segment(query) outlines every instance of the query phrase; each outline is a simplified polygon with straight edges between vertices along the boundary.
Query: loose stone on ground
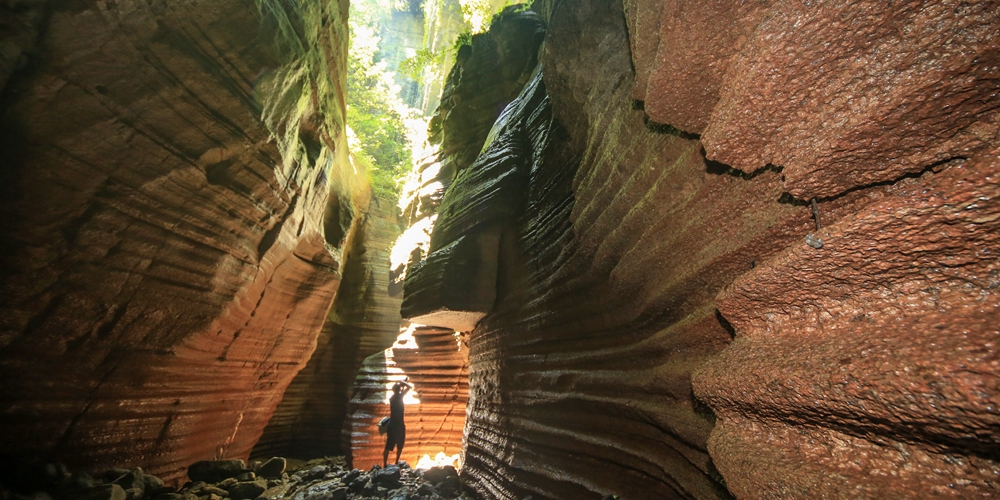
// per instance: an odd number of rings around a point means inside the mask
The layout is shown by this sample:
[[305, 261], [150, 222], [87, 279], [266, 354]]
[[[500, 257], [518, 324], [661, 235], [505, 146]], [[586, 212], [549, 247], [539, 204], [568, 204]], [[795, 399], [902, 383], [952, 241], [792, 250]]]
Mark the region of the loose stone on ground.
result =
[[165, 484], [160, 478], [144, 473], [141, 468], [109, 470], [96, 479], [85, 473], [72, 473], [60, 464], [50, 464], [40, 469], [34, 480], [8, 488], [0, 479], [0, 500], [306, 500], [473, 500], [477, 498], [470, 492], [464, 491], [456, 470], [451, 466], [437, 467], [422, 471], [413, 469], [405, 462], [383, 468], [376, 466], [367, 471], [348, 469], [342, 456], [312, 460], [291, 468], [286, 458], [276, 457], [263, 463], [256, 461], [247, 465], [241, 460], [199, 461], [188, 468], [189, 481], [179, 489]]

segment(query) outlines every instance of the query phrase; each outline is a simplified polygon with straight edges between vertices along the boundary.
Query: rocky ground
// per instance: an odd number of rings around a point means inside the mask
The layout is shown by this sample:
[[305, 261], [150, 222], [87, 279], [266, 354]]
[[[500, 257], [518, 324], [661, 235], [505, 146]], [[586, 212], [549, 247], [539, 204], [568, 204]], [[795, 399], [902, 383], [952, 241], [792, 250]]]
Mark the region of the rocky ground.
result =
[[264, 462], [255, 461], [248, 465], [241, 460], [198, 461], [188, 468], [189, 481], [178, 489], [139, 469], [113, 469], [96, 478], [84, 472], [72, 472], [60, 464], [51, 464], [38, 468], [27, 467], [9, 468], [0, 479], [0, 500], [323, 500], [352, 500], [385, 499], [393, 500], [440, 499], [472, 500], [476, 497], [463, 489], [455, 469], [449, 466], [420, 470], [411, 469], [405, 462], [383, 468], [376, 466], [368, 471], [347, 468], [342, 457], [323, 458], [305, 462], [292, 461], [277, 457]]

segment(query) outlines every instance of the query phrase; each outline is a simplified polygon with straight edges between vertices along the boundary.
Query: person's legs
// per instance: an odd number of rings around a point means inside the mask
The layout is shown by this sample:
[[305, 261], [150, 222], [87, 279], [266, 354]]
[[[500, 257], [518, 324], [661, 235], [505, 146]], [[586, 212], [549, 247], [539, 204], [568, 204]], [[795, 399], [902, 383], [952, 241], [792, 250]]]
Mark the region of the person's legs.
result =
[[396, 460], [395, 463], [399, 465], [401, 453], [405, 443], [405, 426], [403, 426], [398, 429], [397, 436]]
[[[387, 461], [390, 450], [397, 446], [396, 441], [393, 430], [390, 428], [388, 432], [387, 431], [386, 443], [383, 454], [383, 468], [387, 467]], [[397, 460], [398, 463], [398, 457]]]

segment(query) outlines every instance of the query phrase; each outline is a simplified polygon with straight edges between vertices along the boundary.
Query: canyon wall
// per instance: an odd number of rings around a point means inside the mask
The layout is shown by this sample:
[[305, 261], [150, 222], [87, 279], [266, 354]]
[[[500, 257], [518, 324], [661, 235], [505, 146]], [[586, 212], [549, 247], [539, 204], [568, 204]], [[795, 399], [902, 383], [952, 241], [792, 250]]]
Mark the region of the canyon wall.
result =
[[113, 466], [141, 466], [168, 479], [179, 479], [192, 461], [225, 457], [246, 458], [293, 377], [310, 357], [341, 278], [342, 252], [357, 209], [369, 199], [366, 181], [349, 166], [344, 129], [347, 2], [156, 0], [145, 2], [5, 2], [0, 8], [4, 26], [0, 64], [0, 187], [0, 274], [0, 454], [22, 460], [57, 460], [94, 471]]
[[394, 343], [400, 331], [400, 299], [389, 296], [389, 248], [400, 232], [394, 200], [373, 199], [367, 206], [360, 206], [346, 244], [341, 285], [318, 338], [316, 350], [307, 364], [290, 384], [252, 455], [264, 459], [273, 456], [311, 458], [344, 454], [351, 446], [350, 440], [342, 441], [342, 430], [358, 371], [367, 357], [382, 351]]
[[[427, 258], [406, 276], [403, 315], [450, 328], [472, 321], [463, 478], [484, 498], [704, 498], [907, 498], [991, 496], [997, 494], [1000, 385], [997, 258], [1000, 94], [1000, 6], [997, 2], [961, 3], [910, 2], [901, 7], [875, 2], [693, 4], [661, 0], [595, 1], [535, 3], [548, 25], [540, 65], [517, 99], [504, 108], [482, 148], [472, 141], [442, 150], [453, 159], [481, 150], [459, 173], [444, 195]], [[474, 81], [475, 50], [458, 56], [465, 69], [451, 94]]]
[[[0, 460], [57, 460], [89, 470], [136, 465], [176, 482], [195, 460], [285, 454], [304, 456], [349, 450], [357, 467], [381, 461], [375, 421], [387, 412], [386, 388], [404, 375], [413, 381], [405, 459], [463, 449], [465, 482], [484, 498], [817, 498], [986, 497], [1000, 495], [1000, 353], [1000, 258], [1000, 2], [761, 1], [740, 3], [627, 0], [537, 1], [530, 12], [512, 6], [458, 52], [429, 133], [441, 152], [424, 163], [403, 215], [425, 239], [386, 269], [387, 247], [398, 231], [393, 204], [373, 199], [365, 179], [349, 162], [344, 129], [347, 1], [205, 0], [87, 1], [0, 2]], [[400, 302], [404, 316], [419, 324], [397, 339]]]
[[[401, 459], [414, 467], [426, 455], [432, 458], [441, 453], [451, 456], [460, 454], [468, 394], [468, 346], [459, 334], [447, 329], [410, 325], [400, 336], [391, 348], [367, 358], [358, 372], [350, 402], [348, 416], [343, 429], [345, 442], [350, 441], [349, 459], [353, 467], [364, 470], [381, 464], [386, 437], [378, 433], [378, 422], [389, 415], [389, 401], [392, 386], [398, 381], [407, 380], [414, 388], [404, 396], [406, 434]], [[390, 463], [395, 460], [395, 451], [390, 454]]]

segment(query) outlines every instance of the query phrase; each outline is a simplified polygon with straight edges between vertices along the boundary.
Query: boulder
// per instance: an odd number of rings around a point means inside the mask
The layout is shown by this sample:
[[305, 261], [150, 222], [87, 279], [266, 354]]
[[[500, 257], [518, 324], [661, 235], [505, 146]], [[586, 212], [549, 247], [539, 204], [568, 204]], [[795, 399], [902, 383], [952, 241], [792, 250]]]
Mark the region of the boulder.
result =
[[358, 469], [353, 469], [345, 474], [342, 478], [342, 481], [347, 484], [351, 483], [361, 475], [361, 471], [357, 470]]
[[231, 486], [227, 489], [229, 496], [232, 500], [248, 500], [256, 498], [267, 489], [266, 484], [262, 479], [260, 482], [252, 481], [239, 482]]
[[440, 494], [445, 497], [448, 498], [456, 496], [461, 490], [461, 485], [458, 476], [447, 476], [437, 487]]
[[318, 465], [304, 472], [299, 471], [299, 473], [304, 481], [308, 481], [321, 478], [325, 476], [330, 470], [330, 466]]
[[109, 484], [81, 490], [76, 498], [80, 500], [126, 500], [127, 496], [125, 490], [120, 486], [116, 484]]
[[120, 486], [127, 491], [131, 489], [138, 489], [141, 495], [145, 488], [145, 476], [141, 468], [136, 468], [125, 473], [115, 479], [111, 482]]
[[244, 470], [245, 464], [243, 460], [215, 460], [213, 461], [201, 461], [193, 463], [188, 469], [188, 476], [193, 481], [203, 481], [209, 483], [216, 483], [234, 477]]
[[337, 480], [331, 480], [317, 483], [298, 491], [292, 496], [292, 500], [318, 500], [343, 499], [347, 497], [348, 489], [342, 483]]
[[455, 468], [451, 466], [440, 466], [438, 467], [433, 467], [424, 471], [422, 474], [423, 479], [428, 482], [436, 485], [444, 481], [450, 477], [457, 477], [457, 472]]
[[384, 487], [388, 489], [393, 489], [398, 488], [402, 485], [400, 481], [401, 473], [399, 468], [394, 466], [390, 466], [385, 469], [381, 469], [374, 473], [372, 480], [372, 482], [378, 486]]
[[258, 476], [269, 478], [280, 478], [283, 473], [284, 473], [287, 466], [287, 462], [285, 458], [279, 457], [273, 457], [258, 468], [256, 472]]
[[159, 488], [164, 487], [164, 481], [158, 477], [153, 475], [147, 474], [143, 474], [143, 481], [144, 485], [143, 489], [148, 492], [155, 489]]
[[204, 487], [200, 491], [199, 496], [206, 494], [211, 495], [217, 495], [224, 498], [228, 494], [227, 490], [214, 486], [209, 485]]

